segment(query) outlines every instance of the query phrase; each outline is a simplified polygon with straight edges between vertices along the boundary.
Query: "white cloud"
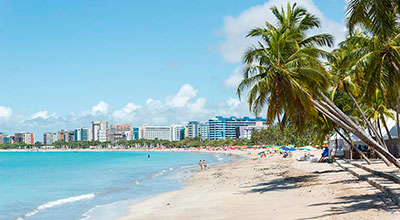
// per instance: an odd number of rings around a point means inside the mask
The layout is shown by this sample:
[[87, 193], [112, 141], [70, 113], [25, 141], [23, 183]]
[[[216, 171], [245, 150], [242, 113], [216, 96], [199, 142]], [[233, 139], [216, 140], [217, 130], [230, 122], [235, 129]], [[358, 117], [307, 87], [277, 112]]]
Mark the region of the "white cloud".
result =
[[148, 108], [149, 113], [156, 114], [160, 113], [161, 112], [165, 109], [165, 107], [160, 100], [155, 100], [151, 98], [149, 98], [148, 100], [147, 98], [146, 105], [147, 110]]
[[335, 42], [338, 43], [345, 39], [346, 30], [344, 24], [338, 23], [326, 18], [323, 14], [314, 4], [312, 0], [270, 0], [261, 5], [254, 6], [244, 11], [235, 17], [231, 16], [226, 16], [224, 20], [224, 26], [220, 31], [225, 39], [219, 45], [218, 50], [226, 61], [233, 63], [239, 63], [245, 50], [251, 45], [256, 43], [256, 39], [246, 38], [245, 37], [252, 28], [265, 26], [265, 20], [275, 25], [276, 21], [275, 18], [270, 9], [271, 6], [275, 6], [279, 7], [283, 5], [285, 8], [288, 2], [293, 3], [297, 2], [297, 4], [306, 8], [309, 12], [314, 14], [321, 19], [321, 28], [312, 31], [311, 34], [322, 33], [330, 33], [336, 38]]
[[[0, 106], [0, 121], [6, 118], [10, 118], [9, 120], [2, 122], [2, 130], [6, 131], [10, 133], [23, 130], [35, 133], [38, 140], [42, 140], [42, 136], [44, 132], [53, 132], [61, 130], [70, 130], [81, 127], [91, 127], [91, 121], [98, 120], [108, 121], [110, 123], [130, 123], [134, 126], [139, 126], [142, 124], [159, 125], [180, 124], [185, 125], [188, 121], [193, 120], [205, 121], [218, 115], [227, 116], [240, 116], [250, 115], [247, 109], [247, 105], [245, 101], [240, 101], [236, 98], [229, 98], [222, 101], [212, 101], [209, 103], [207, 99], [203, 97], [197, 97], [197, 90], [192, 86], [185, 83], [175, 95], [168, 96], [165, 102], [150, 98], [142, 105], [130, 102], [121, 108], [114, 108], [105, 102], [100, 102], [88, 110], [78, 113], [72, 113], [68, 115], [58, 116], [45, 110], [26, 115], [17, 112], [11, 116], [11, 109]], [[170, 104], [175, 99], [175, 105]]]
[[242, 68], [241, 67], [237, 67], [231, 74], [224, 82], [224, 86], [228, 88], [232, 88], [236, 89], [242, 80], [243, 79], [242, 72], [241, 73]]
[[152, 119], [153, 123], [160, 124], [166, 124], [168, 121], [166, 117], [155, 117], [153, 118]]
[[206, 99], [202, 97], [200, 98], [199, 98], [193, 103], [189, 103], [188, 106], [189, 110], [193, 113], [208, 113], [209, 111], [205, 109]]
[[241, 103], [241, 101], [235, 98], [229, 98], [226, 102], [229, 107], [232, 108], [237, 108]]
[[47, 110], [42, 110], [44, 111], [40, 111], [35, 113], [31, 115], [31, 119], [39, 119], [37, 118], [45, 119], [49, 119], [51, 117], [55, 117], [55, 113], [54, 113], [50, 115], [49, 114]]
[[187, 105], [190, 100], [196, 97], [197, 93], [197, 91], [192, 85], [188, 84], [184, 84], [179, 90], [178, 93], [173, 96], [170, 96], [166, 98], [166, 103], [168, 106], [177, 108], [178, 107], [183, 107]]
[[100, 101], [100, 102], [91, 108], [91, 110], [87, 111], [85, 111], [81, 114], [84, 116], [93, 115], [91, 116], [106, 115], [108, 113], [109, 105], [109, 104], [103, 101]]
[[0, 122], [4, 120], [8, 120], [11, 117], [12, 113], [12, 109], [8, 107], [2, 106], [0, 106]]
[[133, 122], [137, 113], [136, 114], [136, 110], [140, 109], [143, 107], [140, 105], [136, 105], [133, 103], [129, 103], [121, 109], [119, 110], [114, 111], [112, 115], [113, 119], [120, 122]]

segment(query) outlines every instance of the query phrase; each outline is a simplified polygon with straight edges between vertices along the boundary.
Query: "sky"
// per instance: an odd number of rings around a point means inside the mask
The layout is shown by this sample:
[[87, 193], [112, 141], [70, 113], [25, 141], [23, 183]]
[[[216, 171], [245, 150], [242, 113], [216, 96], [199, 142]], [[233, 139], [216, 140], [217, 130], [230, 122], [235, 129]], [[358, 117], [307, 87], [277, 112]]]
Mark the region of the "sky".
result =
[[[185, 1], [181, 0], [155, 1], [131, 1], [127, 0], [101, 1], [84, 0], [76, 1], [66, 0], [16, 1], [0, 0], [0, 132], [13, 133], [19, 131], [34, 131], [36, 140], [43, 140], [42, 132], [72, 129], [80, 127], [90, 127], [91, 120], [105, 120], [111, 123], [129, 123], [137, 127], [144, 123], [152, 125], [186, 124], [190, 120], [204, 121], [215, 116], [253, 116], [248, 110], [245, 100], [239, 100], [236, 94], [236, 88], [241, 79], [243, 66], [241, 59], [244, 49], [255, 43], [255, 39], [246, 39], [245, 36], [251, 28], [264, 26], [265, 20], [274, 23], [274, 18], [269, 8], [274, 5], [280, 6], [295, 1], [287, 0], [272, 0], [268, 1], [252, 0]], [[302, 6], [320, 18], [322, 27], [312, 33], [332, 33], [338, 42], [344, 39], [346, 32], [344, 21], [345, 0], [296, 0], [297, 4]]]

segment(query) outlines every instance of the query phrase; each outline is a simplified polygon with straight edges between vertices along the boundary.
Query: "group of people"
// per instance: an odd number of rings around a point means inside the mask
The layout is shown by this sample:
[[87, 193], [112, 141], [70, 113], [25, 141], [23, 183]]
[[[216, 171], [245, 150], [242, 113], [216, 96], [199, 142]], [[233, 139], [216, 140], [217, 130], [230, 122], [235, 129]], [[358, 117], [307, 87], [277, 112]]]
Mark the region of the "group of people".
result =
[[207, 167], [206, 161], [204, 160], [200, 160], [199, 163], [200, 169], [206, 169]]
[[281, 152], [283, 151], [279, 152], [282, 154], [283, 158], [285, 158], [292, 157], [292, 153], [287, 151], [285, 151]]

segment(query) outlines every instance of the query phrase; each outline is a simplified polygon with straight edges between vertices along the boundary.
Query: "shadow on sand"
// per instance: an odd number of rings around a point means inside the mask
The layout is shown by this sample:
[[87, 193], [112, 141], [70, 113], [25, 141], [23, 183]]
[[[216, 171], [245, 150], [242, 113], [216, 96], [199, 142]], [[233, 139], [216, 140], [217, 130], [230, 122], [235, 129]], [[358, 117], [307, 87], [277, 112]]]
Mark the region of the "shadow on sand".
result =
[[292, 189], [296, 188], [301, 187], [301, 183], [311, 183], [315, 179], [317, 175], [311, 174], [310, 175], [306, 175], [291, 177], [286, 177], [254, 185], [248, 187], [246, 187], [251, 189], [247, 192], [256, 193], [262, 193], [270, 191], [275, 191]]
[[[383, 209], [381, 210], [391, 211], [397, 208], [396, 206], [386, 199], [382, 193], [378, 193], [370, 195], [350, 196], [345, 196], [337, 198], [340, 201], [333, 202], [321, 203], [317, 203], [309, 205], [311, 207], [324, 206], [328, 205], [329, 206], [334, 206], [329, 210], [327, 210], [325, 214], [317, 216], [304, 218], [299, 218], [296, 220], [305, 220], [318, 219], [331, 216], [338, 216], [349, 213], [368, 210], [372, 209], [376, 210]], [[378, 196], [380, 199], [375, 198]], [[394, 218], [398, 216], [393, 216]]]
[[[383, 193], [380, 192], [375, 194], [369, 194], [357, 196], [347, 196], [337, 197], [334, 202], [316, 203], [308, 205], [308, 207], [313, 207], [324, 206], [328, 207], [324, 214], [316, 216], [299, 218], [296, 220], [306, 220], [319, 219], [331, 216], [338, 216], [354, 212], [368, 210], [381, 210], [390, 211], [397, 210], [399, 206], [395, 206], [389, 199], [385, 197]], [[246, 190], [243, 194], [252, 193], [261, 193], [272, 191], [283, 191], [297, 188], [305, 186], [309, 186], [318, 184], [317, 179], [319, 175], [323, 175], [329, 173], [340, 173], [345, 171], [339, 170], [328, 170], [320, 172], [313, 172], [307, 175], [296, 176], [292, 177], [285, 177], [245, 187]], [[330, 182], [330, 184], [357, 184], [360, 180], [351, 178], [343, 180]], [[368, 189], [371, 186], [367, 186]]]

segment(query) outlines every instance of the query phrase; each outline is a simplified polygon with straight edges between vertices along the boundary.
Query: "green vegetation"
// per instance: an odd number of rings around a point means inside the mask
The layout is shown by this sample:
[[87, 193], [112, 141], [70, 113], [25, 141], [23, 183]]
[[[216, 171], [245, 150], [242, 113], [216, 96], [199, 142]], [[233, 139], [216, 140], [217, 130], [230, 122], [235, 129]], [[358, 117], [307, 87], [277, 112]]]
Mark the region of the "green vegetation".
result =
[[386, 146], [382, 130], [388, 131], [385, 118], [395, 118], [399, 129], [400, 97], [400, 28], [398, 24], [400, 12], [398, 0], [385, 0], [381, 1], [369, 0], [362, 1], [356, 0], [349, 0], [347, 10], [349, 33], [346, 40], [339, 43], [339, 47], [331, 52], [320, 50], [321, 46], [333, 46], [333, 37], [328, 34], [320, 34], [312, 36], [308, 36], [309, 31], [320, 27], [320, 23], [318, 18], [295, 4], [280, 9], [272, 6], [271, 10], [278, 21], [277, 25], [273, 25], [266, 21], [265, 27], [251, 29], [247, 37], [258, 39], [258, 44], [251, 47], [244, 55], [245, 70], [243, 74], [244, 78], [237, 91], [240, 98], [246, 90], [249, 109], [257, 115], [266, 109], [268, 123], [272, 125], [278, 125], [281, 131], [285, 131], [286, 127], [294, 128], [295, 133], [321, 141], [336, 131], [347, 140], [348, 144], [352, 142], [349, 134], [352, 133], [369, 146], [389, 165], [391, 163], [400, 168], [399, 155], [399, 145], [391, 141], [392, 146]]

